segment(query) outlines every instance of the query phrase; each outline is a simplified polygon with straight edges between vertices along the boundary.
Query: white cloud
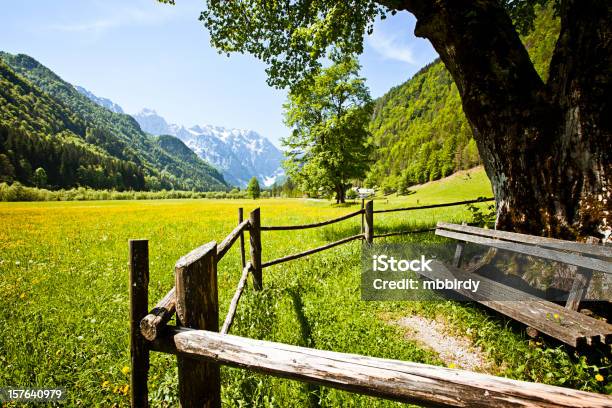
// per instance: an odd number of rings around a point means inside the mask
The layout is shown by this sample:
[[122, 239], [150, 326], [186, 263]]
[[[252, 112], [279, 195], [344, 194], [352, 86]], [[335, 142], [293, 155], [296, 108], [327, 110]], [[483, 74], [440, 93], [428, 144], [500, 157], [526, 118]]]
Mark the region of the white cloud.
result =
[[373, 34], [367, 37], [368, 44], [379, 54], [386, 59], [394, 60], [414, 65], [418, 65], [418, 61], [415, 59], [413, 48], [409, 45], [405, 44], [396, 36], [387, 34], [381, 30], [374, 30]]
[[112, 14], [107, 16], [89, 21], [76, 23], [61, 23], [49, 25], [47, 28], [58, 31], [81, 33], [86, 33], [99, 34], [110, 29], [124, 26], [139, 25], [153, 25], [162, 23], [177, 15], [175, 7], [162, 5], [142, 5], [139, 7], [131, 7], [118, 9], [114, 9]]
[[84, 23], [74, 24], [57, 24], [49, 25], [48, 28], [52, 30], [68, 32], [91, 32], [98, 33], [107, 29], [121, 25], [119, 19], [101, 19], [99, 20]]

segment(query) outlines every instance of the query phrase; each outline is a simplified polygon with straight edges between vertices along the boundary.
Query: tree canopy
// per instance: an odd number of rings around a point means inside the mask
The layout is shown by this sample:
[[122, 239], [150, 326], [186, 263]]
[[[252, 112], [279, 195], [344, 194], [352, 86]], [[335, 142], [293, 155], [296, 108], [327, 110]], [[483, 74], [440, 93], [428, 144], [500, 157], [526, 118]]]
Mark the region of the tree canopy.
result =
[[612, 195], [608, 186], [612, 184], [611, 160], [612, 126], [609, 120], [612, 53], [612, 10], [608, 0], [552, 0], [562, 23], [545, 82], [538, 73], [518, 35], [531, 29], [536, 6], [547, 4], [548, 0], [378, 0], [352, 0], [340, 2], [327, 0], [299, 0], [293, 1], [239, 0], [230, 2], [209, 0], [200, 18], [210, 32], [212, 45], [222, 53], [249, 53], [267, 64], [268, 82], [271, 86], [293, 88], [316, 75], [330, 49], [345, 55], [362, 53], [364, 35], [372, 31], [374, 22], [400, 11], [407, 11], [416, 17], [415, 34], [430, 41], [453, 78], [485, 169], [491, 181], [497, 204], [497, 228], [568, 238], [587, 235], [608, 236], [612, 233], [609, 205]]
[[247, 195], [253, 199], [257, 199], [260, 197], [261, 193], [261, 189], [258, 181], [256, 177], [252, 177], [249, 182], [247, 186]]
[[335, 64], [319, 70], [313, 79], [292, 89], [285, 105], [285, 122], [292, 130], [291, 135], [281, 141], [288, 149], [286, 153], [288, 159], [285, 164], [289, 176], [299, 183], [302, 190], [316, 196], [323, 193], [335, 192], [337, 202], [344, 202], [346, 188], [350, 180], [363, 178], [370, 162], [371, 148], [369, 142], [370, 135], [367, 129], [372, 111], [372, 103], [364, 78], [358, 76], [359, 65], [356, 59], [336, 54], [331, 57]]
[[[374, 22], [395, 14], [405, 7], [404, 3], [415, 3], [419, 2], [393, 1], [352, 0], [346, 1], [316, 0], [282, 1], [248, 0], [230, 1], [208, 0], [206, 8], [199, 17], [211, 34], [211, 44], [221, 53], [249, 53], [267, 64], [268, 84], [278, 87], [294, 86], [307, 77], [314, 75], [321, 66], [330, 49], [338, 49], [342, 54], [353, 55], [362, 53], [364, 35], [372, 33]], [[560, 0], [500, 0], [515, 22], [517, 29], [524, 33], [532, 29], [536, 6], [553, 1], [557, 4]], [[166, 0], [165, 4], [175, 2]]]

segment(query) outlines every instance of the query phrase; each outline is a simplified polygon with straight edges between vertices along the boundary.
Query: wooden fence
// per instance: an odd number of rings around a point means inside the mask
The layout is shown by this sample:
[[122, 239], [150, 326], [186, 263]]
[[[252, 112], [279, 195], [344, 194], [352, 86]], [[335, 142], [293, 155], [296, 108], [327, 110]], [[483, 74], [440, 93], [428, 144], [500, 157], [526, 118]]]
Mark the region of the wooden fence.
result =
[[[182, 407], [221, 407], [220, 365], [233, 366], [271, 375], [333, 387], [358, 393], [427, 406], [442, 406], [483, 407], [488, 406], [517, 407], [612, 407], [612, 399], [608, 396], [552, 386], [513, 380], [456, 369], [307, 348], [235, 336], [229, 334], [249, 273], [255, 290], [263, 289], [262, 272], [264, 268], [319, 252], [358, 239], [371, 244], [374, 238], [413, 232], [409, 231], [378, 235], [374, 234], [374, 213], [414, 210], [466, 204], [491, 200], [485, 199], [428, 206], [374, 211], [373, 202], [369, 201], [359, 210], [331, 220], [305, 225], [277, 226], [261, 226], [259, 209], [253, 210], [246, 221], [240, 208], [237, 227], [218, 245], [214, 241], [195, 249], [178, 260], [175, 267], [175, 286], [148, 312], [148, 240], [130, 240], [130, 299], [131, 407], [148, 407], [148, 389], [149, 353], [153, 351], [176, 354], [179, 376], [179, 399]], [[360, 215], [362, 219], [361, 233], [310, 250], [263, 262], [261, 231], [293, 230], [318, 227], [342, 221]], [[217, 265], [232, 245], [240, 239], [242, 273], [220, 333], [217, 276]], [[249, 232], [250, 260], [246, 261], [244, 232]], [[175, 314], [177, 326], [166, 325]]]

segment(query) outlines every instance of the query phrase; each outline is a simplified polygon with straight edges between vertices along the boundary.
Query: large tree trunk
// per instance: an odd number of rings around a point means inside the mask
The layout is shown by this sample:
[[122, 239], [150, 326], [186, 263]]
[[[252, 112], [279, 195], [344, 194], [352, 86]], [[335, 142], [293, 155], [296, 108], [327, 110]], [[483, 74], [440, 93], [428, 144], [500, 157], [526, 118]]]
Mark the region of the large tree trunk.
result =
[[464, 111], [472, 128], [486, 171], [492, 183], [497, 203], [497, 228], [572, 239], [588, 235], [605, 236], [610, 234], [610, 203], [612, 183], [611, 93], [612, 41], [610, 30], [612, 24], [609, 0], [562, 0], [561, 17], [561, 33], [555, 50], [548, 81], [545, 85], [535, 70], [510, 18], [497, 0], [408, 0], [393, 3], [395, 8], [408, 10], [417, 17], [415, 34], [430, 40], [453, 77], [461, 96]]

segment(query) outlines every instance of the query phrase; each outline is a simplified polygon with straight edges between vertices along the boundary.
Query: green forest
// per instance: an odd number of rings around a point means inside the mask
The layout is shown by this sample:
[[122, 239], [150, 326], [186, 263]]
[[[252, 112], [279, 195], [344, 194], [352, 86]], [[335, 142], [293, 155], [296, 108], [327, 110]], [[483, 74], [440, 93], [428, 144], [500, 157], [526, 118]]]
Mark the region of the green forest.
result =
[[[375, 147], [375, 161], [371, 168], [366, 181], [366, 185], [379, 187], [386, 192], [405, 193], [409, 186], [445, 177], [459, 170], [467, 169], [480, 164], [478, 152], [470, 127], [464, 114], [458, 90], [449, 73], [441, 61], [437, 60], [424, 68], [403, 84], [393, 88], [375, 102], [374, 114], [370, 126]], [[553, 7], [549, 7], [539, 11], [533, 30], [522, 39], [539, 74], [545, 79], [559, 29], [559, 20], [554, 16]]]
[[[101, 190], [132, 191], [184, 190], [189, 191], [228, 191], [229, 187], [218, 170], [200, 158], [181, 141], [173, 136], [154, 137], [143, 132], [131, 116], [113, 112], [91, 101], [46, 67], [27, 55], [0, 52], [0, 183], [18, 182], [26, 186], [52, 190], [82, 187]], [[470, 127], [463, 112], [459, 93], [449, 73], [441, 61], [437, 60], [422, 69], [409, 80], [376, 99], [369, 127], [374, 145], [372, 163], [365, 180], [365, 185], [380, 188], [383, 192], [405, 194], [410, 186], [445, 177], [459, 170], [468, 169], [481, 163]], [[539, 11], [533, 30], [523, 40], [540, 75], [545, 76], [559, 28], [559, 21], [550, 7]]]
[[0, 182], [19, 182], [24, 185], [50, 189], [84, 187], [99, 189], [150, 191], [167, 190], [222, 191], [228, 187], [220, 173], [194, 153], [178, 139], [171, 136], [153, 137], [143, 132], [134, 119], [128, 115], [115, 113], [96, 104], [75, 90], [73, 86], [27, 55], [14, 55], [2, 52], [0, 56]]

